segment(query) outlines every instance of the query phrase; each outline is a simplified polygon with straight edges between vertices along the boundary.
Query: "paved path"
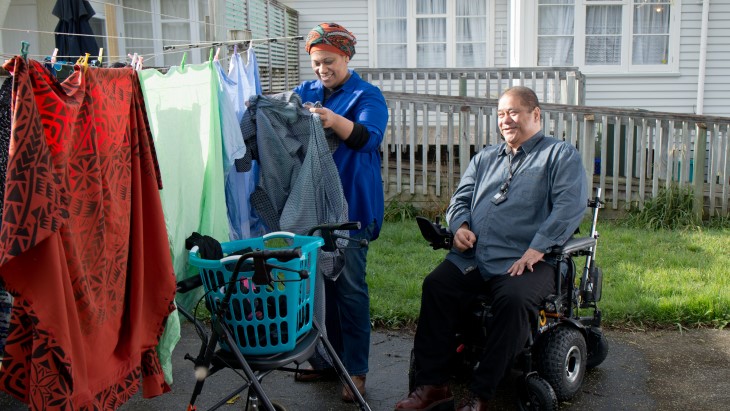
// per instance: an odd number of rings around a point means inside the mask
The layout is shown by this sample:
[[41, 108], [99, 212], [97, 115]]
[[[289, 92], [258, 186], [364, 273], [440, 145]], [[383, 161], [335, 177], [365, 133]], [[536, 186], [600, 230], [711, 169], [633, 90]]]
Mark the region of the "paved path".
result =
[[[572, 402], [560, 404], [562, 410], [718, 410], [730, 404], [730, 330], [700, 330], [687, 332], [607, 332], [610, 344], [610, 353], [604, 364], [588, 373], [581, 392]], [[408, 361], [412, 340], [410, 335], [398, 332], [378, 331], [372, 335], [370, 372], [367, 385], [368, 392], [366, 398], [374, 411], [389, 410], [406, 393]], [[339, 400], [340, 386], [336, 383], [295, 384], [291, 373], [275, 372], [263, 379], [263, 385], [270, 397], [291, 411], [353, 410], [358, 409]], [[184, 324], [183, 337], [174, 354], [174, 382], [172, 392], [148, 401], [138, 395], [122, 407], [121, 411], [161, 411], [184, 410], [194, 385], [191, 363], [182, 359], [185, 353], [197, 354], [199, 343], [190, 324]], [[212, 377], [207, 383], [197, 405], [203, 410], [234, 389], [240, 378], [227, 370]], [[506, 384], [501, 388], [496, 409], [512, 409], [511, 388]], [[0, 393], [0, 411], [14, 411], [26, 409], [23, 405]], [[223, 411], [244, 409], [244, 399], [233, 404], [224, 406]]]

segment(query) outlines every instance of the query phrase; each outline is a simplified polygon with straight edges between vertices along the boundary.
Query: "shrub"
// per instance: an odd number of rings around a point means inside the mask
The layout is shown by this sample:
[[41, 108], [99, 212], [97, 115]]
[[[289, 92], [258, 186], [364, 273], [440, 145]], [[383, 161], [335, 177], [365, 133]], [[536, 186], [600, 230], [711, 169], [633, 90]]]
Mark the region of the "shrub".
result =
[[701, 226], [702, 222], [700, 217], [698, 217], [694, 211], [694, 194], [692, 189], [688, 187], [681, 187], [677, 184], [673, 184], [668, 188], [662, 188], [656, 197], [645, 202], [642, 209], [634, 208], [630, 210], [626, 220], [627, 226], [635, 228], [656, 230], [663, 229], [671, 230], [678, 229], [692, 229]]
[[397, 199], [394, 199], [386, 204], [384, 212], [384, 220], [391, 222], [400, 222], [414, 219], [415, 217], [419, 215], [419, 210], [412, 204], [408, 202], [404, 202]]

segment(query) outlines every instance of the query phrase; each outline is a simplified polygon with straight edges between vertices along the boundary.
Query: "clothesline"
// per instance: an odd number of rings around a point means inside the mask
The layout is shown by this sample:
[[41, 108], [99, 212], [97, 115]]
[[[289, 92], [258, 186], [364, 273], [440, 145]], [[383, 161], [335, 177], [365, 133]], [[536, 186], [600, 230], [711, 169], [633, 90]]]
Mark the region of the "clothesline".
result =
[[[305, 38], [302, 36], [291, 36], [287, 37], [278, 37], [238, 40], [216, 41], [162, 46], [165, 51], [161, 54], [167, 54], [164, 52], [176, 52], [180, 50], [184, 50], [196, 48], [215, 47], [226, 45], [262, 43], [270, 42], [289, 41], [300, 41]], [[106, 36], [107, 38], [114, 39], [158, 41], [169, 42], [177, 42], [186, 40], [155, 39], [119, 36]], [[0, 27], [0, 31], [9, 31], [33, 33], [46, 34], [57, 34], [54, 32], [24, 29], [20, 29], [4, 28]], [[98, 37], [105, 37], [98, 35], [64, 33], [64, 35], [73, 36]], [[77, 58], [77, 56], [57, 56], [58, 59], [71, 58]], [[0, 54], [6, 55], [13, 54], [1, 50]], [[31, 56], [44, 58], [46, 55], [28, 55]], [[145, 56], [153, 56], [157, 54], [149, 54]], [[126, 56], [112, 56], [115, 57], [120, 57], [124, 58]]]
[[226, 26], [223, 26], [208, 22], [197, 20], [192, 19], [188, 19], [181, 17], [163, 13], [159, 13], [147, 10], [116, 4], [109, 3], [99, 0], [89, 0], [90, 2], [105, 6], [112, 6], [121, 9], [123, 9], [141, 13], [163, 17], [166, 19], [174, 19], [180, 22], [184, 22], [195, 23], [218, 28], [223, 28], [227, 30], [230, 28]]
[[217, 47], [227, 45], [232, 45], [250, 43], [248, 44], [270, 42], [287, 41], [300, 41], [305, 38], [301, 36], [276, 37], [255, 39], [222, 41], [216, 42], [203, 42], [186, 44], [162, 46], [164, 50], [179, 50], [209, 47]]
[[[290, 36], [286, 37], [279, 37], [224, 41], [193, 43], [188, 44], [163, 46], [164, 51], [160, 53], [144, 54], [139, 54], [138, 56], [148, 60], [148, 63], [157, 57], [180, 52], [191, 49], [211, 47], [230, 46], [247, 43], [251, 46], [256, 43], [299, 41], [303, 40], [304, 36]], [[64, 59], [68, 58], [75, 60], [77, 56], [56, 56], [58, 61], [55, 64], [72, 66], [76, 63], [71, 61], [63, 62]], [[105, 61], [118, 60], [122, 60], [126, 61], [129, 55], [125, 56], [102, 56]], [[16, 54], [0, 51], [0, 56], [7, 59], [14, 57]], [[41, 60], [49, 55], [28, 54], [27, 56], [37, 58]], [[230, 57], [226, 55], [218, 58], [224, 60]], [[70, 35], [89, 36], [81, 34], [72, 34]], [[8, 29], [0, 28], [0, 30], [16, 30], [14, 29]], [[245, 48], [243, 51], [237, 53], [242, 54], [246, 52]], [[98, 56], [90, 56], [91, 59]], [[121, 39], [127, 37], [117, 37]]]
[[[177, 42], [185, 41], [186, 40], [174, 39], [160, 39], [144, 37], [136, 37], [118, 36], [110, 35], [90, 34], [68, 33], [61, 33], [65, 36], [95, 37], [105, 37], [111, 39], [139, 40], [150, 41]], [[53, 31], [34, 30], [26, 29], [20, 29], [0, 27], [0, 31], [4, 31], [23, 32], [27, 33], [48, 34], [54, 35], [59, 34]]]
[[[183, 52], [183, 50], [168, 50], [161, 53], [153, 54], [138, 54], [138, 57], [142, 57], [148, 64], [157, 57], [177, 53]], [[115, 61], [127, 61], [130, 57], [130, 55], [124, 56], [103, 56], [103, 59], [111, 64]], [[57, 56], [58, 61], [52, 64], [63, 66], [72, 66], [76, 65], [76, 61], [63, 61], [63, 56]], [[10, 59], [16, 56], [16, 54], [0, 51], [0, 58], [6, 59]], [[46, 63], [50, 63], [42, 60], [48, 56], [46, 55], [40, 55], [28, 54], [28, 58], [35, 58]], [[219, 61], [224, 61], [230, 58], [230, 55], [226, 54], [226, 55], [217, 57]], [[266, 39], [254, 39], [243, 41], [244, 42], [262, 42]], [[245, 49], [242, 51], [238, 51], [237, 54], [242, 55], [248, 51]], [[229, 42], [234, 45], [242, 43], [241, 41]], [[0, 76], [5, 75], [3, 70], [0, 68]], [[230, 43], [228, 42], [223, 42], [217, 44]], [[211, 42], [211, 46], [215, 46], [215, 44]], [[99, 66], [88, 66], [94, 68]], [[90, 56], [90, 58], [96, 57], [98, 56]], [[198, 46], [202, 48], [206, 46]]]

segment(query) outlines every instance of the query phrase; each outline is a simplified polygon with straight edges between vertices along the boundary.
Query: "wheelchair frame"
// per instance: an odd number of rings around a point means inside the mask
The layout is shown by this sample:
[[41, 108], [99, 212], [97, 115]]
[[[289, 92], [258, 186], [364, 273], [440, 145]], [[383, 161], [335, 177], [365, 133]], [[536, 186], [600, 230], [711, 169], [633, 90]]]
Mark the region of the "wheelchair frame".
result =
[[[578, 374], [568, 376], [579, 388], [586, 369], [595, 367], [604, 360], [608, 350], [608, 344], [601, 330], [601, 312], [596, 305], [601, 297], [602, 272], [595, 262], [598, 234], [596, 229], [598, 210], [603, 206], [600, 187], [594, 199], [588, 199], [588, 207], [593, 209], [590, 236], [571, 239], [561, 246], [553, 248], [546, 256], [551, 257], [556, 261], [556, 294], [547, 296], [538, 314], [538, 326], [534, 328], [524, 350], [517, 358], [523, 373], [518, 407], [522, 409], [557, 409], [557, 400], [568, 400], [574, 393], [560, 391], [559, 397], [552, 386], [561, 376], [556, 372], [551, 373], [549, 384], [533, 367], [533, 350], [545, 350], [542, 336], [559, 327], [569, 327], [581, 333], [586, 343], [586, 360]], [[491, 307], [485, 297], [477, 297], [477, 305], [463, 328], [464, 334], [456, 334], [457, 352], [462, 358], [455, 374], [473, 371], [481, 357], [483, 340], [486, 336]], [[446, 228], [423, 217], [416, 218], [423, 237], [429, 242], [433, 249], [450, 249], [453, 244], [453, 234]], [[415, 389], [415, 359], [412, 354], [409, 375], [409, 391]], [[574, 257], [587, 257], [582, 272], [578, 277]], [[592, 309], [591, 315], [581, 316], [577, 315], [578, 309]], [[580, 360], [569, 356], [576, 354], [571, 351], [567, 354], [565, 367], [569, 367], [567, 361]], [[579, 277], [579, 286], [574, 285]], [[589, 358], [594, 350], [594, 358]]]
[[[314, 352], [316, 345], [320, 341], [332, 360], [334, 368], [340, 379], [354, 395], [354, 402], [362, 411], [371, 411], [370, 407], [359, 392], [331, 344], [321, 330], [316, 318], [312, 318], [312, 329], [299, 338], [293, 350], [281, 353], [265, 355], [245, 355], [241, 353], [230, 325], [224, 320], [229, 313], [229, 303], [236, 290], [236, 286], [229, 286], [237, 282], [245, 263], [252, 259], [254, 271], [252, 282], [257, 285], [266, 285], [276, 281], [271, 277], [271, 268], [283, 269], [299, 273], [300, 279], [307, 278], [310, 274], [304, 270], [295, 270], [272, 264], [267, 260], [272, 259], [283, 262], [302, 257], [301, 248], [269, 250], [256, 250], [237, 256], [236, 263], [226, 284], [224, 297], [217, 305], [211, 318], [211, 331], [210, 336], [202, 323], [193, 315], [179, 306], [178, 311], [193, 324], [201, 340], [201, 347], [196, 358], [186, 353], [184, 358], [191, 361], [195, 364], [196, 383], [186, 411], [197, 411], [195, 403], [203, 388], [206, 379], [224, 368], [242, 369], [244, 376], [237, 372], [245, 381], [242, 385], [213, 406], [209, 410], [217, 409], [248, 388], [248, 397], [247, 408], [257, 409], [261, 406], [268, 411], [282, 411], [281, 406], [273, 403], [261, 385], [263, 378], [274, 370], [298, 371], [285, 366], [292, 363], [299, 365], [309, 359]], [[361, 226], [356, 222], [319, 225], [309, 230], [309, 237], [318, 231], [324, 243], [320, 249], [327, 251], [333, 251], [339, 248], [337, 239], [352, 240], [348, 237], [335, 232], [357, 229]], [[204, 285], [200, 275], [177, 282], [177, 291], [183, 293]], [[230, 256], [220, 260], [221, 264], [233, 262], [235, 257]], [[225, 342], [230, 350], [216, 349], [221, 342]], [[367, 242], [359, 241], [358, 246], [367, 246]]]

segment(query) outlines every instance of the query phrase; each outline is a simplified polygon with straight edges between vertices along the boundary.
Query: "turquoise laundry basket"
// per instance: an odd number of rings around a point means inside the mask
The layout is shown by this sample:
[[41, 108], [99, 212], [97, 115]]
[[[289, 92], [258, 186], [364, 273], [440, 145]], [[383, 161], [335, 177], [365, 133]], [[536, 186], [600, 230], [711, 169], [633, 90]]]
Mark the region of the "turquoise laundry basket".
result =
[[[239, 349], [243, 355], [267, 355], [291, 351], [295, 348], [297, 340], [312, 328], [316, 269], [318, 249], [324, 244], [323, 238], [297, 235], [285, 232], [276, 232], [261, 237], [222, 243], [224, 258], [220, 260], [201, 259], [196, 247], [189, 253], [189, 264], [198, 268], [202, 278], [208, 304], [214, 317], [225, 293], [226, 282], [231, 280], [232, 271], [240, 255], [230, 255], [239, 251], [288, 249], [300, 247], [302, 256], [285, 262], [270, 258], [267, 262], [278, 267], [271, 270], [272, 285], [254, 285], [252, 279], [254, 273], [252, 264], [246, 265], [230, 285], [236, 287], [229, 304], [227, 316], [221, 320], [230, 326]], [[309, 278], [300, 278], [300, 274], [288, 270], [307, 270]], [[225, 343], [221, 342], [222, 348], [231, 350]]]

